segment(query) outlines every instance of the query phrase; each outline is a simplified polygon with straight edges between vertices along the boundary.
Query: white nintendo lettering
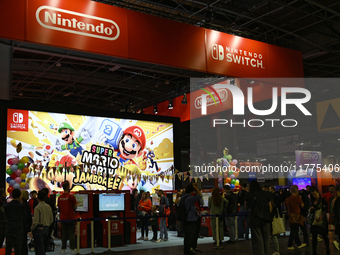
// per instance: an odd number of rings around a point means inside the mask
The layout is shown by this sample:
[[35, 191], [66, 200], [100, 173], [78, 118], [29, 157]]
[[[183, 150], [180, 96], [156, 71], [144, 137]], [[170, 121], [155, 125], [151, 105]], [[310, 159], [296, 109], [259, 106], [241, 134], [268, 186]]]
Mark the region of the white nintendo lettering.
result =
[[[75, 34], [92, 37], [100, 39], [108, 40], [112, 41], [118, 39], [120, 32], [119, 26], [113, 20], [98, 17], [62, 9], [54, 7], [46, 6], [42, 6], [37, 9], [36, 14], [36, 19], [39, 24], [43, 27], [48, 29], [60, 31]], [[62, 15], [64, 14], [73, 15], [73, 18], [64, 18]], [[91, 24], [91, 19], [93, 21]], [[41, 11], [42, 13], [42, 18], [41, 15]]]

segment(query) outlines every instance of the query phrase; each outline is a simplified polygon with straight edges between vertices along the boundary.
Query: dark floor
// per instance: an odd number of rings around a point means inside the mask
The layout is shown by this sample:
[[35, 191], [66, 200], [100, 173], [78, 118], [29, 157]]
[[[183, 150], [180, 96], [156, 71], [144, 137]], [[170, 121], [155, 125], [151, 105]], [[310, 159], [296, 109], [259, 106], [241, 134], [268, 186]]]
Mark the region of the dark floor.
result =
[[[203, 254], [219, 255], [219, 254], [223, 255], [228, 254], [233, 255], [248, 254], [252, 254], [251, 240], [247, 241], [240, 241], [233, 244], [222, 244], [221, 247], [224, 248], [220, 250], [214, 249], [215, 245], [211, 243], [198, 245], [198, 249], [202, 250]], [[150, 254], [151, 255], [175, 255], [183, 253], [183, 246], [177, 246], [169, 248], [156, 248], [143, 250], [139, 250], [120, 252], [114, 252], [114, 254], [121, 255], [125, 254], [134, 255], [139, 255], [141, 254], [146, 255]], [[287, 250], [288, 237], [279, 236], [280, 250], [280, 254], [295, 255], [312, 255], [311, 239], [309, 246], [299, 249], [295, 248], [295, 250]], [[320, 255], [326, 254], [325, 246], [323, 241], [318, 243], [317, 250], [317, 254]], [[329, 235], [330, 241], [330, 246], [331, 254], [340, 254], [340, 251], [336, 250], [332, 242], [332, 234], [330, 231]], [[273, 246], [271, 252], [274, 253]]]

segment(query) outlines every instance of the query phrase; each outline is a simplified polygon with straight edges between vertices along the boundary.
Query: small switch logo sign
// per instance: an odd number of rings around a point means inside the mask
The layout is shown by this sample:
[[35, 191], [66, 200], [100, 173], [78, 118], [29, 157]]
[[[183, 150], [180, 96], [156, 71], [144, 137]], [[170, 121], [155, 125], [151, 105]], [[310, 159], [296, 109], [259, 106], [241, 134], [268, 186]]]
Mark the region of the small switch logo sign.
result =
[[23, 131], [28, 132], [28, 111], [26, 110], [8, 109], [7, 118], [7, 130], [12, 131]]

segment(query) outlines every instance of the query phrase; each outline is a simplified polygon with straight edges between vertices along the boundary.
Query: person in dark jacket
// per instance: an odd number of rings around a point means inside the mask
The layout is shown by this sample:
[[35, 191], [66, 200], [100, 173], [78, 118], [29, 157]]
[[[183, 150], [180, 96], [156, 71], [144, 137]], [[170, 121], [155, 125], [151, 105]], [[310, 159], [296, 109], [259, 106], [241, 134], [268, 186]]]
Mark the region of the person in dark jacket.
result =
[[28, 191], [24, 190], [22, 191], [21, 192], [21, 203], [24, 205], [25, 209], [25, 223], [23, 236], [22, 251], [22, 255], [28, 255], [28, 254], [27, 235], [30, 231], [32, 223], [32, 220], [30, 207], [28, 202], [29, 196]]
[[1, 250], [6, 234], [6, 220], [5, 211], [3, 206], [5, 202], [6, 196], [5, 190], [0, 190], [0, 248]]
[[13, 200], [5, 205], [4, 204], [5, 214], [7, 219], [6, 232], [6, 255], [11, 255], [12, 249], [13, 247], [15, 250], [15, 255], [21, 255], [24, 232], [25, 221], [26, 215], [25, 211], [25, 207], [20, 201], [21, 191], [18, 189], [14, 189], [12, 192], [12, 196]]
[[[279, 195], [276, 191], [274, 186], [269, 186], [269, 192], [271, 195], [271, 201], [272, 205], [271, 218], [272, 219], [275, 217], [282, 217], [281, 200]], [[277, 235], [271, 235], [270, 241], [274, 244], [275, 250], [273, 254], [271, 255], [279, 255], [279, 243], [277, 237]], [[271, 232], [272, 234], [273, 227], [271, 223]]]
[[270, 226], [271, 218], [270, 213], [272, 210], [272, 206], [269, 193], [262, 190], [260, 184], [254, 179], [250, 184], [250, 191], [246, 194], [245, 201], [245, 206], [249, 211], [249, 219], [251, 231], [251, 236], [253, 252], [254, 255], [270, 255], [270, 246], [269, 242], [270, 238]]
[[53, 222], [49, 227], [48, 234], [45, 240], [44, 247], [45, 251], [48, 251], [48, 248], [52, 237], [51, 237], [54, 226], [54, 222], [56, 215], [57, 210], [56, 209], [56, 204], [55, 200], [49, 197], [49, 191], [47, 188], [43, 188], [42, 191], [44, 191], [46, 194], [45, 203], [49, 205], [51, 208], [53, 215]]
[[225, 219], [225, 220], [229, 233], [230, 240], [226, 242], [228, 243], [235, 243], [236, 235], [235, 220], [237, 212], [238, 207], [237, 202], [237, 198], [235, 194], [231, 190], [229, 185], [224, 185], [223, 190], [224, 199], [225, 197], [229, 202], [229, 204], [227, 208], [226, 213], [228, 215]]
[[[302, 214], [305, 218], [308, 216], [309, 208], [310, 210], [310, 205], [309, 192], [307, 192], [304, 188], [300, 193], [301, 198], [304, 204], [304, 206], [305, 207], [301, 208], [301, 216]], [[300, 228], [303, 234], [303, 243], [306, 243], [308, 246], [309, 241], [308, 238], [308, 234], [305, 220], [303, 226], [300, 226]]]
[[[316, 254], [317, 240], [317, 235], [321, 235], [324, 241], [326, 248], [326, 255], [330, 254], [329, 242], [328, 233], [328, 222], [326, 214], [328, 210], [328, 205], [326, 199], [322, 198], [317, 188], [313, 187], [311, 190], [311, 205], [310, 212], [312, 216], [313, 220], [314, 219], [312, 223], [310, 232], [312, 233], [312, 244], [313, 254]], [[320, 214], [317, 212], [321, 212]]]
[[[163, 191], [164, 190], [158, 190], [158, 196], [160, 200], [159, 213], [160, 216], [164, 216], [165, 214], [165, 208], [166, 210], [169, 206], [169, 201], [167, 197], [165, 195]], [[160, 220], [160, 227], [159, 225], [160, 231], [160, 239], [159, 239], [155, 242], [159, 242], [168, 241], [168, 235], [166, 223], [166, 219], [165, 217], [161, 217]], [[164, 236], [164, 240], [163, 238]]]
[[197, 187], [192, 184], [188, 184], [186, 188], [184, 193], [181, 198], [184, 202], [185, 207], [187, 214], [186, 220], [184, 223], [184, 230], [185, 234], [184, 241], [184, 255], [193, 254], [201, 251], [197, 249], [197, 242], [199, 229], [198, 228], [197, 221], [199, 217], [199, 213], [195, 204], [196, 202], [200, 202], [200, 204], [203, 204], [202, 194]]
[[339, 240], [340, 234], [340, 198], [340, 186], [337, 186], [335, 193], [336, 200], [335, 200], [333, 208], [334, 219], [333, 222], [335, 226], [335, 235], [336, 237], [333, 243], [337, 250], [340, 250], [340, 244]]

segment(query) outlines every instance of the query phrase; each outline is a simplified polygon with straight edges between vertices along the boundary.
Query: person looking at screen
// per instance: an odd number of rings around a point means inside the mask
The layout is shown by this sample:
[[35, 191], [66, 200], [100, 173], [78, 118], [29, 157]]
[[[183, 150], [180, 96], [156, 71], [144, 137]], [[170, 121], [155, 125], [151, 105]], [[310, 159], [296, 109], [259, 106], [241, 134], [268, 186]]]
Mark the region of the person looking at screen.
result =
[[[76, 219], [75, 215], [75, 211], [77, 207], [76, 200], [74, 196], [70, 194], [70, 185], [67, 181], [63, 183], [63, 188], [64, 192], [58, 199], [58, 206], [60, 213], [60, 219], [61, 221], [66, 220], [74, 220]], [[66, 247], [67, 241], [67, 236], [68, 238], [69, 236], [71, 253], [76, 254], [77, 252], [75, 248], [75, 229], [76, 223], [77, 222], [74, 221], [70, 222], [61, 222], [62, 228], [62, 248], [60, 252], [61, 254], [65, 254]]]
[[[141, 222], [141, 237], [137, 239], [139, 240], [143, 240], [147, 241], [148, 239], [148, 231], [149, 233], [148, 225], [151, 207], [152, 205], [150, 200], [149, 200], [146, 192], [144, 192], [143, 191], [141, 201], [140, 199], [138, 209], [140, 212]], [[146, 237], [144, 239], [144, 230], [145, 232]]]

